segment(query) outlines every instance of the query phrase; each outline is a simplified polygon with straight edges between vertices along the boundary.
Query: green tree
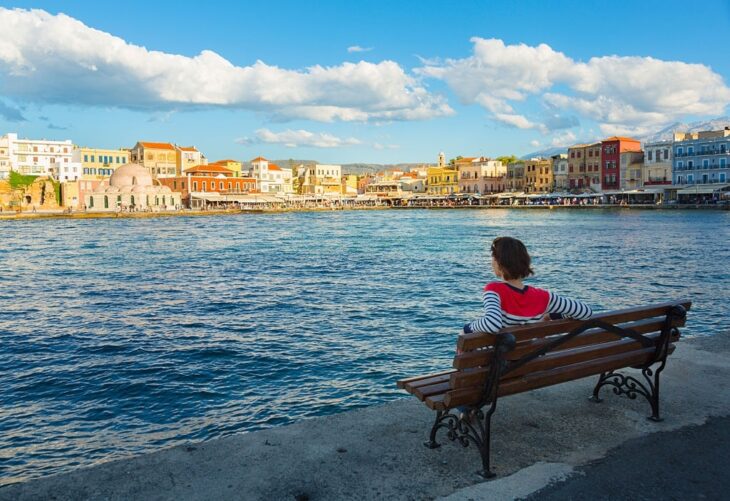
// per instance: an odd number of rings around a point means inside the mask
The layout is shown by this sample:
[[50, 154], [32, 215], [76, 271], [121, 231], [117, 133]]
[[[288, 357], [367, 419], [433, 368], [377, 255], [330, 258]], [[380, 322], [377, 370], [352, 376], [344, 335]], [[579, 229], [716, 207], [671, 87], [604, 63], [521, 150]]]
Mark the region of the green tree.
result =
[[514, 155], [510, 155], [508, 156], [501, 156], [496, 158], [496, 160], [501, 162], [505, 165], [518, 161], [518, 158]]

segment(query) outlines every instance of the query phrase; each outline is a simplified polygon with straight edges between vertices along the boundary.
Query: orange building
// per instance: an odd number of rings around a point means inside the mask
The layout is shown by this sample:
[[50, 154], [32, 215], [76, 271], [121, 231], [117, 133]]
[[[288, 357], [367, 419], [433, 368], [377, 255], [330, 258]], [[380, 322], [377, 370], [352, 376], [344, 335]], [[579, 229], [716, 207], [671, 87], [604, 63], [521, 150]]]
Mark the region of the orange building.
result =
[[171, 188], [171, 190], [181, 192], [183, 201], [190, 206], [191, 193], [208, 193], [212, 192], [222, 194], [237, 194], [258, 193], [256, 179], [248, 177], [234, 177], [234, 171], [216, 164], [209, 164], [196, 166], [186, 170], [183, 176], [179, 177], [158, 179], [162, 184]]

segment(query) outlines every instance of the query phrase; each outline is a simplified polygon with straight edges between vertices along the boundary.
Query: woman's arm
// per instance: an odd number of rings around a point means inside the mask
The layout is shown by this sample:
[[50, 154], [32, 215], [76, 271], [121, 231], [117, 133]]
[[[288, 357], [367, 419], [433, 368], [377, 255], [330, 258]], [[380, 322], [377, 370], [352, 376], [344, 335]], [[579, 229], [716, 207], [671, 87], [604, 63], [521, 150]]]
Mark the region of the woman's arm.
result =
[[550, 292], [550, 296], [548, 304], [547, 314], [560, 314], [565, 318], [569, 318], [583, 320], [590, 318], [592, 315], [592, 309], [586, 304], [580, 301], [564, 297]]
[[500, 299], [498, 294], [493, 291], [485, 291], [483, 294], [483, 306], [484, 312], [482, 317], [465, 325], [464, 330], [465, 333], [479, 332], [482, 333], [496, 333], [502, 328], [503, 323]]

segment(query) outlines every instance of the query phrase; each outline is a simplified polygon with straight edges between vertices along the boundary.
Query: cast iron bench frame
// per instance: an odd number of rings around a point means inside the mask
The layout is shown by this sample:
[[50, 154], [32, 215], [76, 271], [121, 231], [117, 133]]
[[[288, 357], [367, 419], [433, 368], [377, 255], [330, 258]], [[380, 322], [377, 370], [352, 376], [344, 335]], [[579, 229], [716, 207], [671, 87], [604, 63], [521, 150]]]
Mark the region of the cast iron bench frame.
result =
[[[600, 374], [590, 400], [600, 403], [599, 392], [605, 386], [612, 387], [614, 393], [634, 400], [639, 394], [649, 402], [652, 412], [648, 419], [660, 422], [659, 405], [660, 375], [680, 335], [678, 327], [684, 326], [691, 303], [688, 299], [660, 304], [602, 313], [584, 321], [562, 320], [532, 324], [505, 329], [496, 334], [474, 333], [460, 335], [452, 370], [397, 381], [398, 387], [412, 393], [437, 413], [428, 441], [423, 444], [430, 448], [441, 447], [435, 437], [439, 429], [446, 429], [448, 438], [466, 447], [471, 443], [479, 449], [483, 469], [479, 472], [488, 479], [495, 476], [490, 467], [491, 420], [500, 397]], [[644, 380], [616, 371], [630, 367], [640, 370]]]

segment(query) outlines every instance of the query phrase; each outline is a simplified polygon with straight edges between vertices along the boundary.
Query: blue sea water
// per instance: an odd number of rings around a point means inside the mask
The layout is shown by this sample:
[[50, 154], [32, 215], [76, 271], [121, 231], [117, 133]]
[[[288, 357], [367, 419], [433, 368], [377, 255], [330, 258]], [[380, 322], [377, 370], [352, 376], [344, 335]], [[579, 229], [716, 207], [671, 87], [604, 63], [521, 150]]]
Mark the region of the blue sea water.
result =
[[448, 367], [461, 325], [479, 315], [481, 287], [492, 278], [487, 247], [494, 236], [509, 235], [523, 239], [532, 253], [536, 276], [528, 282], [585, 300], [597, 311], [686, 297], [695, 302], [684, 335], [715, 335], [728, 332], [730, 212], [702, 211], [558, 210], [394, 210], [137, 219], [0, 221], [0, 485], [179, 444], [264, 428], [402, 398], [394, 383], [401, 377]]

